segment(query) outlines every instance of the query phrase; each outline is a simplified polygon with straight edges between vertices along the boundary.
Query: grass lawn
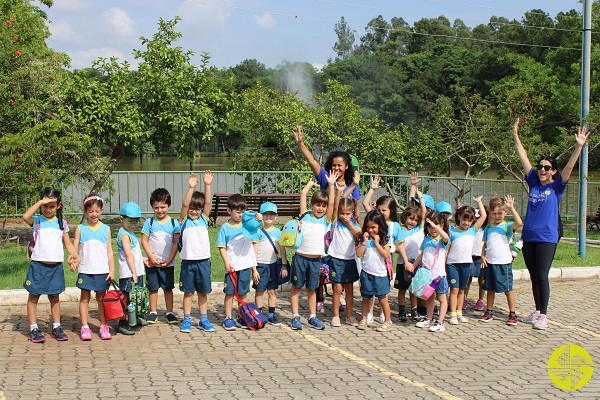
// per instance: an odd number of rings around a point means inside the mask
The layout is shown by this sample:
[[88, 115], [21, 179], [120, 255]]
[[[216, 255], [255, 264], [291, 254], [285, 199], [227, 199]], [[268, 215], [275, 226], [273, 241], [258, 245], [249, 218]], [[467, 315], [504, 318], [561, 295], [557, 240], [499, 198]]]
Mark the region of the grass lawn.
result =
[[[9, 242], [0, 247], [0, 290], [23, 288], [23, 282], [26, 275], [29, 263], [26, 257], [26, 246], [19, 246]], [[557, 268], [587, 266], [596, 266], [600, 257], [600, 247], [587, 246], [585, 259], [579, 258], [577, 245], [573, 243], [559, 243], [553, 264], [553, 267]], [[219, 282], [223, 280], [224, 272], [223, 263], [219, 252], [215, 245], [219, 227], [209, 227], [209, 234], [211, 245], [212, 281]], [[74, 287], [78, 272], [71, 272], [65, 260], [65, 277], [67, 287]], [[514, 269], [525, 269], [523, 258], [520, 254], [512, 265]], [[600, 239], [600, 231], [588, 231], [587, 239]], [[180, 269], [180, 259], [178, 255], [175, 270], [175, 277], [177, 283]], [[116, 241], [113, 236], [113, 247], [115, 258], [115, 267], [119, 266], [116, 261], [117, 251]], [[565, 230], [565, 237], [575, 237], [575, 230]], [[115, 229], [112, 235], [116, 235]]]

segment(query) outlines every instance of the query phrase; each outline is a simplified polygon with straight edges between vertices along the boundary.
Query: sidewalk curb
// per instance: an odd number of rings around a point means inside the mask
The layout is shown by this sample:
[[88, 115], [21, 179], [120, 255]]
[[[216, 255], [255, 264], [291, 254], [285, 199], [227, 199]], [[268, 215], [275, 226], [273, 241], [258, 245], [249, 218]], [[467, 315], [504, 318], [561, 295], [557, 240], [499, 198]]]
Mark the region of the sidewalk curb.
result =
[[[549, 273], [549, 280], [571, 280], [595, 278], [600, 279], [600, 266], [595, 266], [591, 267], [552, 268]], [[28, 298], [28, 292], [24, 289], [15, 289], [13, 290], [0, 290], [0, 305], [26, 305]], [[68, 287], [60, 296], [61, 302], [78, 302], [80, 295], [80, 289], [73, 287]], [[528, 270], [524, 269], [522, 270], [513, 270], [513, 281], [530, 281], [530, 276]], [[212, 293], [222, 293], [224, 282], [212, 282]], [[278, 292], [289, 292], [291, 285], [289, 282], [279, 287]], [[173, 291], [175, 296], [182, 296], [183, 294], [176, 285]], [[48, 300], [47, 296], [40, 296], [39, 303], [43, 304], [47, 304]], [[354, 284], [358, 287], [358, 282]], [[251, 293], [255, 290], [251, 288]]]

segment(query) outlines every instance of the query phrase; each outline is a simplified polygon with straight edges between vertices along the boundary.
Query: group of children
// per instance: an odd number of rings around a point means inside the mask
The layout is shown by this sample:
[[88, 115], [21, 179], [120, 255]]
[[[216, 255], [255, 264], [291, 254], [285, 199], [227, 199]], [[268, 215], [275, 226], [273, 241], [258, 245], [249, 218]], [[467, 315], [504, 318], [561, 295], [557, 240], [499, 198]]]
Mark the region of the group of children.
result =
[[[506, 293], [509, 308], [508, 325], [517, 325], [512, 282], [510, 238], [522, 224], [511, 196], [490, 198], [488, 214], [480, 196], [474, 199], [479, 209], [461, 205], [453, 215], [450, 204], [441, 201], [436, 208], [432, 197], [418, 190], [418, 174], [411, 174], [410, 202], [398, 217], [398, 204], [392, 196], [382, 196], [371, 206], [372, 196], [380, 186], [380, 179], [375, 177], [363, 201], [366, 213], [361, 224], [353, 187], [340, 180], [341, 170], [332, 169], [321, 177], [326, 190], [317, 190], [307, 199], [312, 188], [320, 185], [311, 180], [301, 191], [300, 201], [302, 240], [289, 265], [285, 247], [279, 245], [281, 230], [274, 225], [277, 215], [277, 204], [265, 201], [257, 212], [249, 211], [244, 197], [238, 193], [230, 196], [227, 203], [229, 218], [220, 228], [216, 243], [224, 264], [224, 330], [247, 328], [243, 320], [232, 318], [235, 291], [244, 302], [252, 281], [257, 307], [262, 310], [264, 291], [268, 294], [268, 322], [274, 325], [281, 324], [276, 312], [279, 277], [290, 278], [291, 328], [302, 329], [299, 307], [301, 289], [306, 288], [309, 312], [308, 327], [324, 330], [325, 324], [317, 318], [317, 298], [322, 265], [327, 265], [333, 286], [332, 328], [341, 326], [340, 312], [345, 297], [346, 323], [363, 330], [374, 323], [373, 310], [375, 297], [379, 300], [381, 313], [377, 331], [384, 332], [392, 329], [391, 312], [388, 296], [393, 275], [393, 254], [398, 253], [394, 286], [398, 291], [398, 322], [407, 322], [406, 293], [417, 268], [430, 268], [432, 278], [442, 277], [434, 295], [422, 301], [410, 293], [410, 316], [417, 326], [438, 332], [444, 331], [447, 312], [450, 324], [469, 322], [462, 314], [471, 277], [480, 277], [480, 295], [474, 309], [483, 310], [482, 290], [487, 290], [486, 309], [480, 321], [491, 322], [495, 292]], [[207, 170], [203, 176], [204, 192], [196, 191], [201, 180], [194, 174], [190, 175], [178, 220], [170, 217], [171, 196], [165, 188], [156, 189], [149, 196], [154, 215], [143, 223], [141, 241], [135, 236], [142, 219], [140, 206], [130, 201], [122, 206], [119, 219], [121, 226], [117, 235], [119, 288], [128, 295], [134, 285], [146, 285], [149, 291], [149, 313], [135, 321], [120, 320], [117, 331], [128, 336], [136, 333], [131, 326], [157, 323], [158, 290], [163, 289], [166, 309], [165, 319], [170, 324], [180, 324], [180, 332], [189, 333], [194, 325], [191, 318], [193, 295], [197, 293], [199, 316], [197, 327], [206, 332], [215, 331], [207, 312], [208, 295], [211, 291], [211, 255], [208, 231], [213, 173]], [[38, 201], [25, 212], [22, 219], [33, 228], [34, 241], [29, 268], [24, 286], [29, 292], [27, 309], [30, 326], [29, 340], [36, 343], [45, 341], [36, 317], [39, 295], [49, 296], [53, 322], [51, 336], [60, 341], [69, 340], [60, 325], [60, 304], [58, 296], [65, 289], [63, 244], [67, 251], [71, 271], [78, 270], [77, 287], [81, 289], [80, 306], [81, 340], [91, 340], [93, 335], [88, 323], [89, 303], [93, 290], [98, 304], [100, 338], [107, 341], [112, 336], [105, 319], [101, 300], [109, 282], [115, 277], [110, 228], [100, 220], [105, 200], [92, 193], [83, 200], [84, 221], [75, 228], [73, 242], [69, 237], [69, 228], [62, 216], [60, 191], [46, 188]], [[173, 310], [174, 266], [178, 251], [181, 259], [179, 286], [183, 294], [183, 320], [179, 321]], [[354, 284], [359, 281], [362, 300], [360, 321], [353, 316]], [[438, 318], [433, 320], [436, 297], [439, 303]], [[508, 210], [513, 214], [514, 222], [504, 221]], [[452, 227], [449, 222], [453, 217], [456, 222]]]

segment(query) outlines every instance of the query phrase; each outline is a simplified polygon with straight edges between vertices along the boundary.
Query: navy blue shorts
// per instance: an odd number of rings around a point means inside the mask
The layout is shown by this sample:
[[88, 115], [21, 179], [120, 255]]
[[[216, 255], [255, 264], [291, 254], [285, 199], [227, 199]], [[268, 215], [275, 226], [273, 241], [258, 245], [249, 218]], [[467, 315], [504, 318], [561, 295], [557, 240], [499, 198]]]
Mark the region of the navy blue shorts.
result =
[[329, 262], [330, 270], [330, 280], [334, 283], [342, 284], [347, 283], [353, 283], [359, 280], [359, 276], [356, 261], [356, 259], [345, 260], [331, 257]]
[[191, 293], [198, 292], [204, 294], [208, 294], [212, 292], [211, 279], [211, 263], [210, 259], [205, 259], [203, 260], [182, 260], [179, 283], [180, 290], [184, 293]]
[[107, 285], [107, 281], [108, 273], [102, 274], [91, 274], [79, 273], [78, 276], [76, 286], [83, 290], [87, 290], [97, 292], [102, 292], [106, 291]]
[[390, 284], [388, 276], [381, 277], [375, 276], [368, 273], [364, 271], [361, 271], [360, 280], [360, 289], [361, 295], [363, 299], [369, 299], [373, 297], [383, 297], [389, 294], [390, 290]]
[[458, 288], [461, 290], [467, 289], [466, 288], [468, 280], [471, 270], [471, 263], [458, 263], [454, 264], [447, 264], [446, 268], [448, 283], [450, 288]]
[[158, 291], [158, 289], [169, 290], [173, 290], [175, 286], [174, 285], [174, 267], [172, 266], [170, 267], [158, 267], [146, 268], [146, 272], [147, 286], [150, 291]]
[[473, 256], [473, 263], [471, 264], [470, 271], [470, 275], [473, 277], [478, 277], [483, 276], [483, 275], [481, 271], [481, 267], [482, 261], [480, 256]]
[[277, 262], [270, 264], [257, 264], [257, 270], [259, 274], [260, 278], [258, 284], [253, 283], [252, 287], [257, 291], [262, 292], [269, 290], [274, 290], [278, 289]]
[[65, 291], [65, 283], [63, 263], [44, 263], [37, 261], [31, 261], [27, 273], [23, 287], [30, 293], [37, 296], [42, 295], [47, 295], [52, 296], [57, 295]]
[[309, 290], [317, 290], [319, 283], [321, 260], [320, 258], [307, 258], [296, 253], [293, 257], [291, 271], [291, 283], [297, 288], [301, 288], [305, 286]]
[[483, 268], [483, 279], [482, 288], [487, 291], [492, 291], [499, 293], [509, 292], [513, 290], [513, 283], [512, 264], [488, 264], [487, 268]]
[[[131, 277], [127, 278], [120, 278], [119, 281], [119, 287], [123, 292], [130, 293], [133, 285], [133, 281]], [[140, 275], [139, 277], [138, 275], [138, 281], [137, 285], [142, 288], [144, 284], [144, 275]]]
[[436, 289], [436, 294], [444, 294], [448, 295], [449, 291], [449, 287], [447, 277], [441, 277], [441, 280], [439, 285]]
[[409, 287], [411, 282], [412, 282], [412, 278], [414, 274], [406, 270], [404, 264], [397, 264], [396, 269], [396, 275], [393, 286], [395, 289], [407, 291]]
[[[248, 268], [240, 271], [236, 271], [237, 289], [239, 295], [247, 294], [250, 290], [250, 284], [252, 268]], [[224, 285], [223, 292], [228, 295], [234, 295], [234, 287], [229, 275], [226, 271], [224, 278]]]

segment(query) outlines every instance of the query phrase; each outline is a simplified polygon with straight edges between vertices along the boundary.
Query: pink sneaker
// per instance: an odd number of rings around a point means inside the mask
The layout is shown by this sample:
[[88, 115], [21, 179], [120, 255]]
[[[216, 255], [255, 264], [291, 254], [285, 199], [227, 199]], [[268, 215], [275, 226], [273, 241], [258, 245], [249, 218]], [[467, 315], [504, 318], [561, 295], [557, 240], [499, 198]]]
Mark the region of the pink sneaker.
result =
[[80, 337], [82, 341], [91, 341], [92, 339], [92, 332], [90, 328], [88, 327], [83, 327], [81, 328]]
[[477, 311], [483, 311], [484, 309], [484, 302], [480, 299], [478, 299], [474, 307], [474, 310]]
[[107, 325], [103, 324], [100, 327], [100, 334], [101, 340], [109, 340], [113, 337], [112, 336], [109, 331], [110, 328]]

